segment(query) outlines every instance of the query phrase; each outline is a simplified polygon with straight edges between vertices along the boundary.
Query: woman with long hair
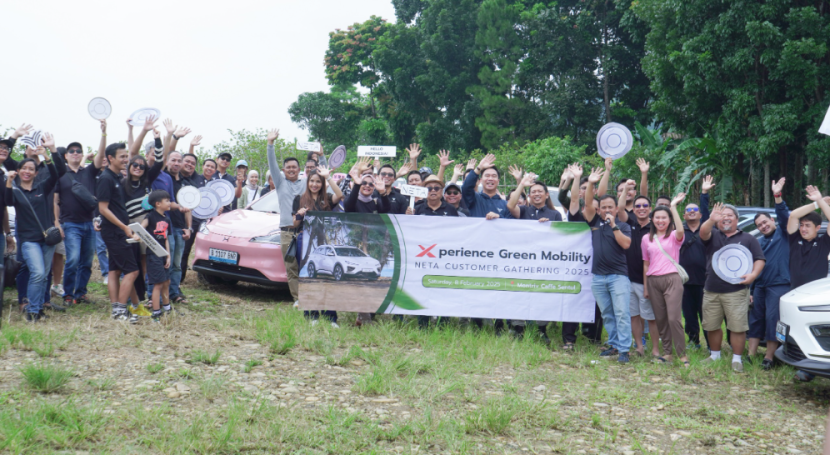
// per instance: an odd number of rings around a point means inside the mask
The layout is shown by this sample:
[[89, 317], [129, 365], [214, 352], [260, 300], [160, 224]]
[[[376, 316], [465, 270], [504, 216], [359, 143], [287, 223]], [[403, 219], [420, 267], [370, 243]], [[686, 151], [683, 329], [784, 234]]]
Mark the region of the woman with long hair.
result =
[[8, 171], [4, 198], [7, 206], [14, 206], [16, 210], [19, 245], [23, 258], [30, 272], [27, 293], [28, 302], [26, 320], [34, 323], [44, 317], [43, 308], [46, 293], [49, 285], [47, 277], [50, 270], [56, 245], [47, 245], [45, 241], [45, 229], [54, 225], [54, 209], [51, 198], [47, 197], [58, 182], [58, 173], [53, 160], [63, 159], [55, 151], [55, 143], [53, 137], [47, 133], [43, 144], [53, 152], [49, 156], [42, 147], [38, 147], [38, 154], [47, 158], [44, 162], [48, 171], [48, 178], [35, 182], [38, 164], [33, 158], [23, 159], [18, 165], [18, 171]]
[[[302, 228], [305, 214], [309, 211], [331, 211], [340, 201], [343, 195], [337, 184], [331, 184], [333, 194], [327, 192], [327, 182], [331, 181], [330, 171], [327, 167], [319, 166], [315, 172], [309, 174], [306, 178], [306, 189], [304, 193], [295, 197], [293, 202], [294, 228], [297, 232], [297, 248], [298, 256], [302, 251]], [[337, 328], [337, 311], [323, 311], [323, 316], [330, 320], [332, 327]], [[316, 324], [320, 316], [320, 311], [304, 311], [305, 317], [312, 319], [312, 324]], [[297, 257], [298, 262], [302, 260]]]
[[663, 356], [655, 359], [656, 362], [665, 363], [671, 362], [672, 346], [685, 367], [690, 366], [685, 351], [685, 335], [682, 318], [683, 281], [680, 277], [678, 266], [680, 251], [684, 238], [684, 231], [680, 217], [677, 211], [677, 205], [685, 199], [685, 193], [679, 193], [671, 202], [671, 208], [664, 205], [657, 206], [651, 214], [651, 226], [649, 235], [644, 237], [641, 244], [644, 263], [644, 297], [651, 301], [663, 349]]

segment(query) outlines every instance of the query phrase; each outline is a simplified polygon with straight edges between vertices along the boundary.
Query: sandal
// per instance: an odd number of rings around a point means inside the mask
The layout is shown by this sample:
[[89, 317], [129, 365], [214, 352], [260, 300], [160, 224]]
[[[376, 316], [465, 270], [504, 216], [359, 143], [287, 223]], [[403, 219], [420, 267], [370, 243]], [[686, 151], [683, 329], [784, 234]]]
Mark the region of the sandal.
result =
[[563, 350], [568, 351], [574, 351], [575, 346], [574, 343], [572, 343], [568, 342], [563, 345]]
[[189, 303], [184, 296], [180, 295], [181, 296], [177, 296], [176, 298], [172, 300], [172, 303], [181, 304], [187, 304]]
[[690, 362], [688, 360], [683, 362], [683, 368], [689, 368], [690, 366]]
[[657, 357], [653, 359], [653, 363], [662, 364], [666, 364], [667, 362], [667, 360], [665, 358], [661, 357]]

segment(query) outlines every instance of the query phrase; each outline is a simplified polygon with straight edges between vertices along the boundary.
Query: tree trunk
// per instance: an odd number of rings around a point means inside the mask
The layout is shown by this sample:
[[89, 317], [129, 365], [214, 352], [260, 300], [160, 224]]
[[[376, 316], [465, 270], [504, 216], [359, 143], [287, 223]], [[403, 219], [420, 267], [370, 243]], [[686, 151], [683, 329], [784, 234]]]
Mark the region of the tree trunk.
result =
[[824, 167], [821, 172], [821, 180], [822, 194], [830, 194], [830, 182], [828, 182], [828, 168]]
[[600, 59], [600, 63], [602, 66], [604, 100], [606, 116], [606, 123], [612, 122], [610, 103], [610, 79], [607, 60], [605, 55], [608, 38], [608, 28], [606, 24], [607, 14], [607, 0], [605, 3], [605, 10], [603, 13], [603, 38], [601, 46]]
[[750, 157], [750, 191], [748, 203], [749, 206], [757, 207], [760, 206], [760, 197], [761, 191], [760, 176], [758, 158], [754, 157]]
[[768, 160], [764, 164], [764, 176], [762, 184], [764, 198], [764, 207], [769, 209], [770, 205], [770, 192], [771, 190], [767, 183], [771, 181], [770, 176], [770, 165]]

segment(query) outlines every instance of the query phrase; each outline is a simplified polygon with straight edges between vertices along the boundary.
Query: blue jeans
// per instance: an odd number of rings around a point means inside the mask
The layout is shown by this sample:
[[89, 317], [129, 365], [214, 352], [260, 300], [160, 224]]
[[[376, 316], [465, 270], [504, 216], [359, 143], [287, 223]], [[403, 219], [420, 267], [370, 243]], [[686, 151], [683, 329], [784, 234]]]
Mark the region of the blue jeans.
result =
[[[182, 236], [182, 229], [178, 228], [171, 228], [171, 233], [168, 238], [169, 243], [172, 256], [171, 260], [169, 294], [170, 301], [182, 295], [180, 289], [180, 285], [182, 277], [182, 270], [181, 265], [185, 242]], [[148, 300], [152, 298], [153, 284], [148, 283], [147, 288], [147, 296]]]
[[87, 294], [87, 287], [91, 274], [91, 270], [95, 248], [95, 233], [92, 222], [78, 223], [65, 222], [63, 226], [65, 237], [66, 258], [64, 276], [64, 296], [69, 296], [77, 299]]
[[108, 273], [109, 269], [108, 259], [106, 246], [101, 235], [101, 231], [95, 231], [95, 246], [100, 270], [102, 274], [102, 277], [106, 277]]
[[592, 292], [601, 311], [604, 325], [608, 335], [608, 344], [621, 352], [629, 352], [632, 345], [632, 339], [630, 309], [630, 282], [628, 277], [623, 275], [594, 275], [592, 281]]
[[24, 242], [20, 249], [22, 253], [23, 259], [28, 269], [29, 280], [27, 290], [27, 295], [29, 302], [27, 311], [30, 313], [38, 313], [43, 309], [44, 299], [44, 295], [49, 292], [49, 285], [48, 276], [51, 269], [52, 261], [56, 245], [48, 246], [43, 242]]

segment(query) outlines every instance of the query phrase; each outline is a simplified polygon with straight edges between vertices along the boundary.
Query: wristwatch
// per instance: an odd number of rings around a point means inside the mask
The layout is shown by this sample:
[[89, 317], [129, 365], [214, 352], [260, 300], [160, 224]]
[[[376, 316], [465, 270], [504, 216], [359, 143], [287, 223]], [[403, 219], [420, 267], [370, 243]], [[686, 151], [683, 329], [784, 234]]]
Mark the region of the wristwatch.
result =
[[612, 229], [612, 231], [620, 231], [620, 227], [615, 225]]

